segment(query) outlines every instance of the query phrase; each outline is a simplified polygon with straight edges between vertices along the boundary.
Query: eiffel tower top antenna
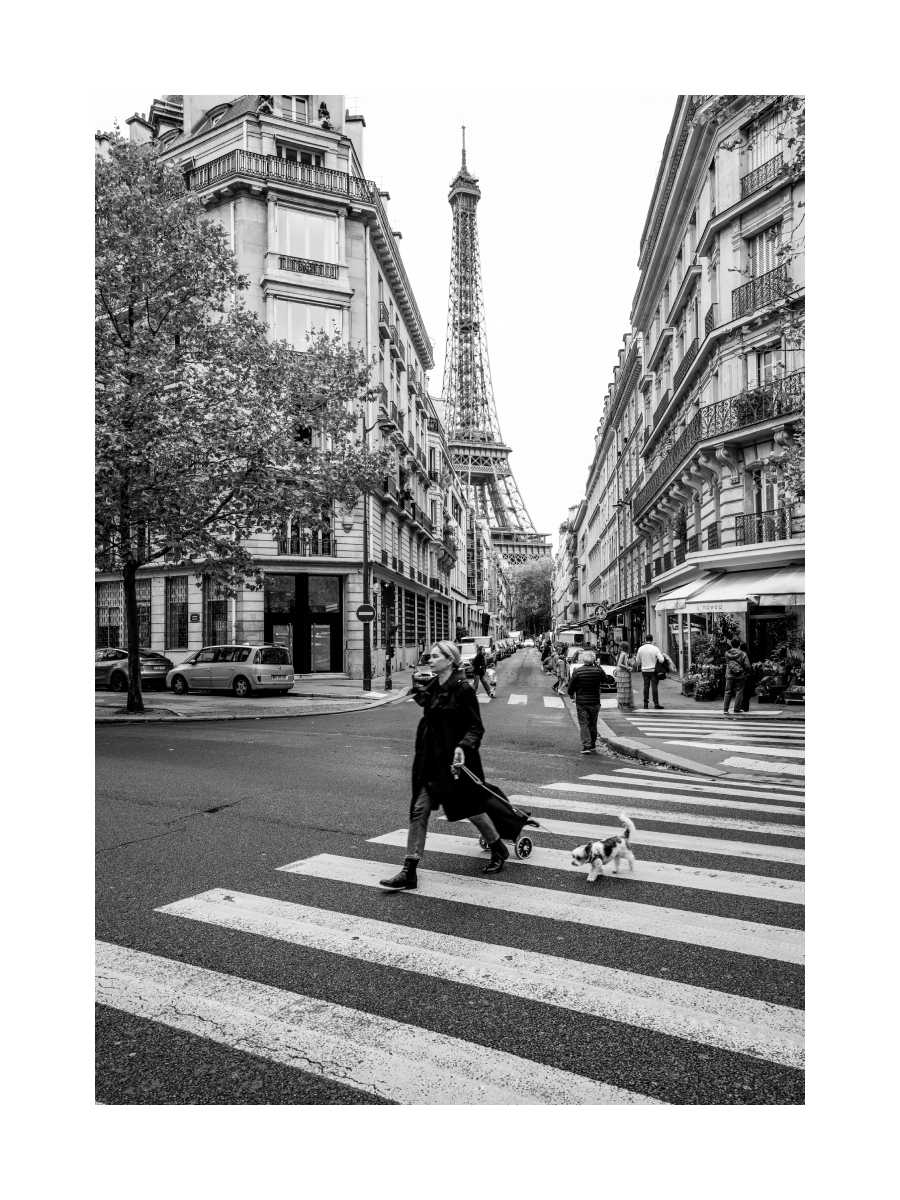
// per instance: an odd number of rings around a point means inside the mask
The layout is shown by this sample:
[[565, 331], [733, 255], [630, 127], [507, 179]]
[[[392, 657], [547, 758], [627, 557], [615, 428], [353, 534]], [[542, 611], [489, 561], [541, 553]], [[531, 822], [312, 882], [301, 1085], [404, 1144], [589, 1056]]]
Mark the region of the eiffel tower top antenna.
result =
[[463, 124], [462, 129], [462, 166], [465, 170], [466, 166], [466, 161], [465, 138], [465, 127]]

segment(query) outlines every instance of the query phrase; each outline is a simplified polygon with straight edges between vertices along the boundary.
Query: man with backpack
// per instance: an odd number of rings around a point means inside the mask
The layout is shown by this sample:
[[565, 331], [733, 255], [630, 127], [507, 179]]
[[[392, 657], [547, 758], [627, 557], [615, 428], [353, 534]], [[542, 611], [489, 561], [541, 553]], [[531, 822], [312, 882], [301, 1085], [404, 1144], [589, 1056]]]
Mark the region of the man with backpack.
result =
[[751, 665], [748, 655], [741, 648], [740, 638], [731, 638], [731, 646], [725, 653], [725, 676], [724, 713], [728, 715], [732, 697], [734, 695], [734, 716], [742, 716], [743, 695], [746, 682], [751, 671]]

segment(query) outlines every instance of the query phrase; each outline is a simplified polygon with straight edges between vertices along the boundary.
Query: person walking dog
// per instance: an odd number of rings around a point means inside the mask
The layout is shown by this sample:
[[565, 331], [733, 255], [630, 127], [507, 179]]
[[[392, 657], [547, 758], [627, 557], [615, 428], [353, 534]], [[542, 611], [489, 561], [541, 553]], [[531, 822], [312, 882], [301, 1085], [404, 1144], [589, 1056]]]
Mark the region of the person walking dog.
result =
[[569, 696], [575, 699], [582, 744], [582, 754], [589, 754], [595, 752], [597, 737], [597, 724], [600, 707], [600, 688], [606, 677], [604, 671], [596, 665], [596, 655], [591, 651], [584, 651], [580, 657], [581, 664], [573, 673], [567, 690]]
[[417, 729], [412, 774], [412, 795], [406, 857], [399, 873], [380, 882], [382, 887], [392, 890], [413, 890], [417, 888], [417, 869], [424, 852], [428, 822], [432, 811], [441, 805], [449, 822], [467, 818], [488, 843], [492, 855], [484, 873], [499, 873], [509, 854], [493, 822], [484, 810], [484, 791], [460, 769], [465, 766], [480, 781], [485, 779], [479, 751], [484, 732], [475, 691], [460, 668], [460, 652], [452, 642], [442, 641], [433, 646], [429, 657], [435, 674], [428, 684], [413, 696], [424, 711]]
[[745, 685], [751, 670], [751, 666], [749, 658], [745, 651], [741, 649], [741, 640], [735, 636], [731, 641], [731, 646], [725, 653], [725, 688], [723, 712], [728, 715], [732, 697], [734, 695], [734, 716], [742, 716], [742, 709]]
[[643, 677], [643, 708], [648, 709], [649, 696], [652, 688], [653, 703], [655, 709], [661, 709], [665, 706], [660, 705], [658, 694], [658, 669], [660, 665], [669, 664], [674, 670], [674, 665], [671, 661], [654, 643], [653, 635], [648, 634], [643, 645], [636, 652], [636, 658]]

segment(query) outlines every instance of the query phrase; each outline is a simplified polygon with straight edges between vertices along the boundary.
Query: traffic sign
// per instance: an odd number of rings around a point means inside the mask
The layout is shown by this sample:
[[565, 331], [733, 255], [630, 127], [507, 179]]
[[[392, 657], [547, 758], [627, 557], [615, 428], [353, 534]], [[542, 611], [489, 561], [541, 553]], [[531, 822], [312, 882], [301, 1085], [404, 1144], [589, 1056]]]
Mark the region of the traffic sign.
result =
[[375, 617], [375, 608], [370, 604], [362, 604], [357, 608], [356, 613], [357, 619], [365, 623], [373, 621]]

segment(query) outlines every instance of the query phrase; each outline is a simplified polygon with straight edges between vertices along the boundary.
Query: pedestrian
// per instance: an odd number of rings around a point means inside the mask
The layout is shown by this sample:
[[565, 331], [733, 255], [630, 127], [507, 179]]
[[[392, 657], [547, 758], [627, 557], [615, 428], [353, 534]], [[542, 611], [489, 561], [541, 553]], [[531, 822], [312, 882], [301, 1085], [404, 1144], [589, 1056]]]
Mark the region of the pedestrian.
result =
[[629, 655], [629, 643], [624, 640], [618, 643], [619, 652], [616, 662], [615, 672], [617, 683], [617, 705], [619, 709], [634, 710], [634, 704], [631, 674], [632, 664]]
[[472, 661], [474, 684], [474, 691], [477, 693], [479, 681], [490, 700], [492, 693], [491, 688], [485, 677], [487, 666], [486, 660], [481, 646], [479, 645], [476, 653]]
[[596, 655], [591, 651], [586, 651], [581, 654], [578, 669], [574, 670], [568, 686], [568, 695], [575, 699], [582, 744], [582, 754], [596, 753], [597, 724], [600, 707], [600, 688], [606, 677], [604, 671], [596, 665]]
[[[755, 690], [755, 674], [751, 662], [750, 669], [744, 681], [744, 688], [743, 699], [741, 707], [741, 712], [749, 712], [750, 703], [750, 699]], [[747, 643], [741, 640], [740, 649], [747, 655], [749, 663], [749, 655]]]
[[655, 710], [665, 707], [659, 704], [658, 689], [658, 668], [662, 665], [669, 664], [674, 671], [674, 663], [654, 643], [653, 635], [648, 634], [643, 645], [636, 652], [637, 665], [641, 671], [643, 680], [643, 709], [649, 709], [649, 697], [652, 689], [653, 702]]
[[728, 715], [732, 697], [734, 695], [734, 715], [741, 717], [745, 683], [751, 668], [750, 660], [745, 651], [741, 649], [741, 640], [735, 636], [731, 641], [730, 647], [725, 653], [725, 688], [723, 712]]
[[483, 783], [485, 777], [479, 753], [484, 731], [475, 691], [460, 668], [460, 653], [453, 643], [442, 641], [433, 646], [430, 655], [434, 678], [413, 698], [424, 710], [417, 729], [412, 775], [412, 796], [406, 854], [403, 867], [397, 875], [381, 881], [381, 886], [393, 890], [413, 890], [417, 888], [417, 869], [424, 852], [428, 822], [432, 811], [441, 805], [449, 822], [467, 818], [488, 844], [492, 855], [484, 873], [499, 873], [509, 854], [489, 816], [484, 811], [484, 791], [460, 769], [464, 766]]
[[562, 645], [557, 656], [556, 667], [556, 671], [557, 681], [553, 689], [558, 694], [566, 682], [567, 666], [567, 647]]

